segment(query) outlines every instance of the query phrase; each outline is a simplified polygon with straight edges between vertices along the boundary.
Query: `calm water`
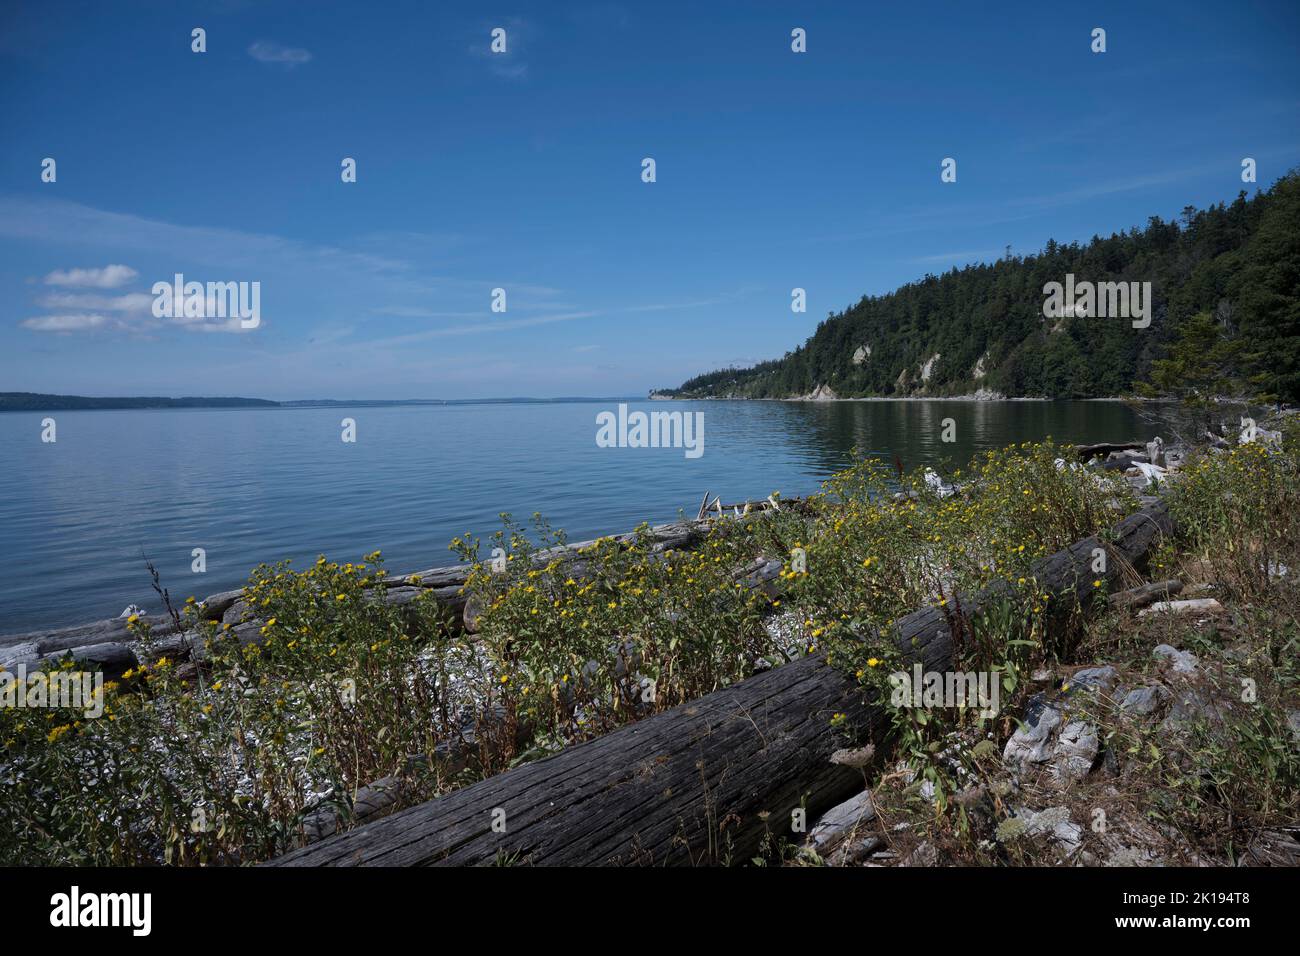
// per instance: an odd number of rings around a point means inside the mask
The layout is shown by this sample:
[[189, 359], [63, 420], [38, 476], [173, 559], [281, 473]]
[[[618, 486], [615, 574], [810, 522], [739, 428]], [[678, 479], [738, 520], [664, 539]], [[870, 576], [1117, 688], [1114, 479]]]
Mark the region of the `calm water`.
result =
[[[705, 453], [689, 460], [680, 449], [598, 448], [595, 415], [616, 403], [587, 403], [276, 409], [58, 412], [56, 444], [40, 442], [42, 413], [0, 413], [0, 634], [116, 617], [128, 603], [157, 608], [140, 553], [152, 558], [175, 597], [203, 596], [243, 584], [252, 565], [288, 557], [301, 568], [321, 553], [345, 561], [381, 548], [392, 571], [410, 571], [455, 561], [447, 542], [466, 531], [485, 536], [495, 530], [502, 510], [524, 518], [538, 510], [575, 540], [695, 513], [706, 489], [731, 502], [780, 492], [787, 497], [816, 491], [819, 481], [845, 464], [855, 445], [910, 467], [949, 460], [963, 466], [975, 451], [1045, 436], [1077, 442], [1150, 438], [1158, 430], [1122, 404], [1109, 402], [883, 402], [815, 404], [770, 402], [632, 402], [632, 409], [705, 412]], [[339, 440], [344, 416], [357, 420], [356, 444]], [[191, 550], [206, 548], [207, 572], [191, 573]], [[941, 420], [956, 419], [957, 442], [941, 443]]]

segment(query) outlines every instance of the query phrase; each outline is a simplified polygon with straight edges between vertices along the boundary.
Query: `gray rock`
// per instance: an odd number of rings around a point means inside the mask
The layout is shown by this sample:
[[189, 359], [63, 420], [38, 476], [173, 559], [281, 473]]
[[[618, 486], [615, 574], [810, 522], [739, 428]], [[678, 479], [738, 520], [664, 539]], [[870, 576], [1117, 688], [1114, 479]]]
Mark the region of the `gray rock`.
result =
[[898, 865], [910, 867], [923, 866], [934, 866], [938, 861], [938, 853], [934, 846], [927, 841], [923, 841], [912, 850]]
[[1153, 651], [1154, 656], [1171, 661], [1173, 673], [1190, 675], [1197, 671], [1198, 659], [1190, 652], [1178, 650], [1167, 644], [1163, 644], [1156, 647]]
[[1083, 721], [1072, 721], [1063, 728], [1051, 757], [1052, 770], [1056, 778], [1064, 782], [1080, 781], [1090, 773], [1100, 748], [1100, 741], [1095, 727]]
[[1135, 715], [1150, 715], [1158, 709], [1162, 701], [1162, 689], [1153, 685], [1129, 690], [1120, 703], [1120, 710]]
[[1104, 863], [1105, 867], [1147, 867], [1162, 866], [1163, 862], [1157, 853], [1148, 849], [1124, 845], [1118, 848], [1108, 856]]
[[1070, 677], [1068, 682], [1071, 693], [1087, 688], [1092, 688], [1107, 693], [1113, 688], [1118, 678], [1118, 673], [1114, 667], [1107, 665], [1100, 667], [1087, 668], [1076, 672]]
[[1049, 759], [1052, 748], [1052, 733], [1062, 722], [1062, 716], [1060, 711], [1048, 704], [1043, 704], [1026, 714], [1026, 719], [1008, 741], [1003, 751], [1003, 761], [1008, 764], [1041, 763]]
[[1164, 452], [1164, 444], [1161, 438], [1158, 436], [1150, 442], [1146, 444], [1147, 458], [1151, 464], [1164, 467], [1166, 463]]
[[1191, 722], [1204, 721], [1214, 725], [1222, 724], [1227, 711], [1226, 705], [1216, 700], [1208, 690], [1200, 687], [1184, 687], [1175, 694], [1169, 713], [1162, 726], [1169, 730]]
[[1070, 817], [1069, 807], [1057, 806], [1034, 812], [1022, 814], [1026, 829], [1025, 833], [1030, 836], [1048, 836], [1067, 857], [1073, 854], [1081, 847], [1083, 829], [1080, 825], [1073, 823]]
[[1300, 710], [1294, 710], [1287, 713], [1287, 724], [1293, 738], [1300, 745]]
[[479, 622], [482, 612], [482, 602], [473, 596], [466, 600], [462, 613], [462, 624], [467, 632], [472, 634], [479, 633]]
[[834, 852], [828, 860], [831, 865], [842, 866], [850, 866], [860, 863], [884, 845], [881, 838], [874, 836], [869, 836], [859, 840], [853, 840]]
[[828, 810], [818, 821], [809, 834], [806, 844], [819, 851], [835, 844], [856, 827], [874, 819], [876, 814], [869, 792], [864, 791], [855, 797]]
[[225, 613], [235, 602], [241, 598], [243, 593], [242, 589], [236, 589], [215, 594], [207, 597], [200, 603], [199, 612], [201, 619], [208, 620], [222, 620]]
[[834, 752], [829, 759], [831, 763], [854, 768], [860, 768], [868, 766], [873, 761], [875, 753], [874, 744], [868, 744], [864, 747], [851, 749], [841, 749]]
[[234, 625], [243, 623], [246, 617], [250, 617], [252, 614], [251, 606], [242, 597], [235, 601], [226, 609], [221, 618], [222, 623]]

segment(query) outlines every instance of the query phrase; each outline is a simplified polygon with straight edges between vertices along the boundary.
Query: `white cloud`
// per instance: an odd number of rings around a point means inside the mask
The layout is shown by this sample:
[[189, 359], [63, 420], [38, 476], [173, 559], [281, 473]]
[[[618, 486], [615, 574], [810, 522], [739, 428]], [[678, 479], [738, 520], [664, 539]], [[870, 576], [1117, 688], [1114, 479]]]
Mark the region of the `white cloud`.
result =
[[[147, 333], [169, 326], [184, 328], [188, 331], [241, 333], [247, 331], [239, 318], [219, 315], [221, 304], [214, 295], [205, 296], [203, 315], [158, 318], [153, 313], [154, 295], [143, 292], [129, 292], [119, 295], [107, 295], [81, 292], [55, 291], [39, 297], [36, 302], [42, 308], [51, 310], [53, 314], [30, 318], [20, 323], [22, 327], [38, 332], [63, 333], [97, 331], [135, 333]], [[66, 275], [68, 272], [55, 272], [50, 275]]]
[[120, 287], [138, 276], [137, 271], [127, 266], [118, 264], [111, 264], [102, 268], [56, 270], [48, 274], [44, 280], [47, 285], [99, 288], [106, 289]]
[[57, 292], [40, 297], [39, 303], [43, 308], [77, 310], [82, 309], [129, 313], [151, 314], [153, 297], [146, 293], [137, 292], [111, 296], [81, 293]]
[[312, 54], [306, 49], [288, 47], [269, 41], [257, 41], [250, 46], [247, 51], [252, 58], [263, 63], [281, 64], [291, 68], [309, 62], [312, 58]]
[[20, 324], [24, 327], [35, 331], [64, 333], [76, 331], [83, 331], [102, 327], [110, 321], [105, 316], [98, 314], [71, 314], [69, 315], [52, 315], [26, 319]]

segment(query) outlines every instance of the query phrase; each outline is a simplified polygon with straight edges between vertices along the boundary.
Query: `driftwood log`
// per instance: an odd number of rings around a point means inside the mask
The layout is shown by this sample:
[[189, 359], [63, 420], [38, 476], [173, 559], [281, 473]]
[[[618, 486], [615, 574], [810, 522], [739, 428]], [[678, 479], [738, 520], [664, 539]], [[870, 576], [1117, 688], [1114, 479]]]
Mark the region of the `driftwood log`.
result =
[[1131, 451], [1145, 451], [1147, 444], [1135, 441], [1122, 443], [1102, 443], [1074, 446], [1080, 459], [1085, 462], [1097, 457], [1104, 457], [1114, 452]]
[[[124, 616], [61, 629], [0, 635], [0, 668], [14, 669], [20, 665], [32, 670], [44, 668], [68, 655], [81, 664], [102, 671], [107, 679], [114, 679], [148, 659]], [[466, 616], [467, 595], [462, 591], [472, 565], [458, 564], [391, 576], [386, 587], [373, 591], [374, 597], [399, 607], [426, 593], [432, 593], [438, 603], [469, 626]], [[199, 602], [199, 619], [226, 622], [240, 643], [258, 643], [262, 623], [242, 599], [242, 588], [212, 595]], [[650, 527], [646, 537], [652, 553], [693, 549], [719, 519], [715, 516], [699, 521], [677, 521]], [[140, 620], [150, 626], [153, 643], [152, 653], [185, 657], [193, 651], [201, 657], [204, 639], [200, 632], [179, 633], [168, 614], [144, 615]], [[532, 555], [537, 567], [557, 558], [571, 565], [574, 576], [586, 574], [578, 552], [596, 543], [595, 539], [547, 549]], [[622, 548], [631, 545], [639, 536], [633, 532], [610, 537]]]
[[[829, 762], [833, 752], [843, 746], [846, 727], [859, 742], [882, 742], [889, 720], [887, 709], [870, 701], [852, 680], [813, 654], [595, 739], [290, 853], [270, 865], [482, 865], [497, 862], [538, 865], [701, 864], [750, 859], [766, 835], [789, 836], [793, 809], [804, 807], [809, 820], [861, 790], [861, 772]], [[1118, 584], [1131, 566], [1140, 568], [1156, 540], [1173, 530], [1167, 506], [1159, 501], [1120, 522], [1105, 540], [1092, 536], [1034, 565], [1036, 581], [1058, 596], [1053, 607], [1091, 607], [1096, 577]], [[905, 654], [932, 672], [953, 667], [953, 636], [945, 613], [928, 606], [899, 620], [890, 636]], [[1005, 582], [960, 600], [970, 615], [1007, 597], [1012, 587]], [[1104, 574], [1093, 571], [1097, 547], [1110, 555]], [[830, 726], [834, 714], [844, 714], [839, 730]]]
[[[35, 670], [68, 655], [84, 666], [102, 670], [108, 679], [115, 678], [139, 663], [135, 650], [136, 642], [124, 618], [116, 618], [57, 630], [0, 636], [0, 666], [14, 671], [19, 665]], [[163, 614], [143, 617], [159, 637], [176, 636], [176, 628], [171, 619]]]

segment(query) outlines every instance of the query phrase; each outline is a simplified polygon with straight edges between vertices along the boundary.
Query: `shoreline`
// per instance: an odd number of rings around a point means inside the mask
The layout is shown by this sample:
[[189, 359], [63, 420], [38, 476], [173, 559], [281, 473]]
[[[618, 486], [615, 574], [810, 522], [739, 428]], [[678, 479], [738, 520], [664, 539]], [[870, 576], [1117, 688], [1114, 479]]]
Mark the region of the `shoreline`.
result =
[[[828, 396], [824, 394], [782, 397], [704, 396], [694, 397], [653, 394], [648, 397], [648, 401], [721, 401], [819, 403], [879, 403], [936, 402], [1006, 403], [1029, 402], [1041, 403], [1062, 402], [1090, 402], [1160, 404], [1176, 404], [1176, 399], [1151, 399], [1135, 396], [1103, 396], [1084, 398], [1041, 397], [1035, 396], [1006, 396], [999, 393], [977, 393], [952, 396], [873, 396], [851, 397]], [[1222, 404], [1235, 404], [1239, 401], [1224, 399]]]

